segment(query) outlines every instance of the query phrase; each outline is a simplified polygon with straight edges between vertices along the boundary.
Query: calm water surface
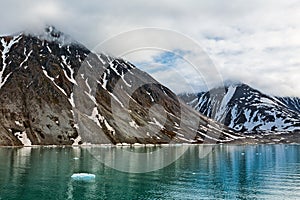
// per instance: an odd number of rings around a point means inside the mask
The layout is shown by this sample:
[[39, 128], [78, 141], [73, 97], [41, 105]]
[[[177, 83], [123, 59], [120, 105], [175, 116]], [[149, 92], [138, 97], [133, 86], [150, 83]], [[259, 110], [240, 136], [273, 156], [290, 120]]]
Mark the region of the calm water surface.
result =
[[[49, 199], [169, 199], [300, 199], [300, 145], [254, 145], [248, 146], [228, 145], [213, 146], [212, 151], [205, 157], [199, 158], [204, 146], [192, 146], [175, 162], [164, 168], [156, 171], [145, 173], [127, 173], [118, 171], [104, 165], [90, 153], [92, 148], [85, 147], [79, 148], [63, 147], [0, 148], [0, 200], [13, 199], [19, 200], [24, 199], [32, 200]], [[71, 174], [80, 172], [94, 173], [96, 177], [95, 182], [83, 182], [71, 180]], [[102, 151], [103, 147], [91, 147], [98, 151]], [[143, 150], [148, 151], [148, 147], [138, 147]], [[116, 151], [116, 147], [110, 147], [110, 151]], [[126, 147], [130, 151], [135, 151], [134, 148]]]

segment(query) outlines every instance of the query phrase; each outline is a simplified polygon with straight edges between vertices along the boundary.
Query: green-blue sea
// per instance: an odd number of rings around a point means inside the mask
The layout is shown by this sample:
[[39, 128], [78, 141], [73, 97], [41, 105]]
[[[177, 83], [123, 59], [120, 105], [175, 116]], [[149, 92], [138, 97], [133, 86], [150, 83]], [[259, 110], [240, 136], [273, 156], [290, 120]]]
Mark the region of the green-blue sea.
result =
[[[14, 199], [19, 200], [66, 199], [70, 200], [81, 199], [192, 199], [300, 199], [300, 145], [289, 144], [275, 145], [226, 145], [210, 145], [206, 146], [198, 145], [189, 146], [178, 159], [166, 166], [154, 171], [139, 173], [120, 171], [115, 169], [103, 162], [99, 156], [111, 157], [111, 161], [119, 166], [123, 164], [134, 169], [140, 165], [151, 166], [154, 161], [151, 154], [163, 147], [44, 147], [0, 148], [0, 200], [7, 200]], [[149, 153], [149, 159], [141, 159], [142, 164], [137, 160], [117, 157], [112, 156], [119, 150], [130, 152]], [[96, 174], [96, 178], [91, 181], [78, 181], [71, 178], [74, 173], [84, 173]], [[181, 148], [180, 146], [164, 147], [176, 152], [176, 148]], [[157, 158], [159, 163], [164, 162], [167, 158]]]

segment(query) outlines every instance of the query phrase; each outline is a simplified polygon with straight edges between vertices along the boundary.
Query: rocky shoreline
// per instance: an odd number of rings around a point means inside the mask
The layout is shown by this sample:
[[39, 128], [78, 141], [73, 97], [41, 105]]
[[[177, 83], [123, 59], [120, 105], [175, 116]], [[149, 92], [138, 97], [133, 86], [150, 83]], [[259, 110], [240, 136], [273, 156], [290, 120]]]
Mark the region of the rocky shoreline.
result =
[[23, 147], [47, 147], [51, 148], [60, 147], [58, 148], [65, 147], [166, 147], [170, 146], [191, 145], [250, 145], [273, 144], [300, 144], [300, 139], [298, 136], [299, 133], [284, 133], [278, 134], [270, 133], [272, 134], [256, 135], [247, 136], [241, 139], [238, 139], [224, 143], [215, 143], [207, 141], [204, 143], [166, 143], [156, 144], [150, 143], [146, 144], [136, 143], [129, 144], [131, 143], [120, 143], [114, 144], [110, 143], [104, 144], [86, 144], [88, 143], [78, 145], [66, 144], [44, 145], [3, 145], [0, 144], [0, 147], [10, 147], [14, 148], [14, 147], [18, 148]]

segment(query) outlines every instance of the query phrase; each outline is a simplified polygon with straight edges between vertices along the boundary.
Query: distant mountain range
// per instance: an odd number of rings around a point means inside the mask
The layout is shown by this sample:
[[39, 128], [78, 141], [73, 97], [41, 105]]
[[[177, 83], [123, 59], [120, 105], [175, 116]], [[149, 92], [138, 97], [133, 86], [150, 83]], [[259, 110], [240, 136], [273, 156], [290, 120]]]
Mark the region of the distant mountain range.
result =
[[[138, 69], [128, 61], [101, 53], [97, 54], [92, 52], [85, 47], [49, 25], [43, 33], [33, 34], [20, 33], [16, 35], [0, 37], [0, 145], [16, 146], [27, 145], [70, 145], [88, 143], [96, 144], [139, 143], [145, 144], [178, 143], [202, 143], [207, 142], [211, 143], [228, 142], [242, 138], [243, 136], [230, 130], [222, 124], [208, 118], [186, 105], [181, 103], [173, 92], [159, 83], [146, 73]], [[283, 110], [287, 113], [282, 114], [286, 124], [283, 128], [292, 129], [296, 123], [296, 111]], [[237, 130], [243, 130], [243, 126], [237, 128], [240, 123], [236, 122], [232, 127]], [[202, 111], [203, 105], [194, 105]], [[292, 125], [287, 125], [289, 120]], [[205, 114], [210, 114], [203, 110]]]
[[183, 94], [179, 95], [182, 100], [199, 112], [222, 123], [238, 132], [242, 132], [245, 134], [270, 133], [274, 132], [278, 134], [280, 132], [296, 132], [300, 130], [300, 98], [292, 97], [276, 97], [265, 94], [245, 84], [239, 83], [237, 84], [230, 84], [224, 87], [215, 88], [209, 91], [196, 94]]

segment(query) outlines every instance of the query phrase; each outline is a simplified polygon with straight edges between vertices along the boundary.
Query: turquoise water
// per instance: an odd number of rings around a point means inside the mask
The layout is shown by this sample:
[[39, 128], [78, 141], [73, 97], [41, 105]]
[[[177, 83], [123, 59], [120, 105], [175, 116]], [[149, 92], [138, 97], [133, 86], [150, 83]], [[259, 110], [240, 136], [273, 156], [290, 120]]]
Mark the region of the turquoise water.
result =
[[[152, 172], [144, 173], [131, 173], [121, 172], [106, 166], [98, 160], [93, 152], [110, 151], [115, 152], [118, 148], [112, 147], [106, 148], [98, 147], [88, 148], [56, 147], [0, 148], [0, 199], [26, 199], [30, 200], [41, 199], [169, 199], [300, 199], [300, 145], [254, 145], [249, 146], [227, 145], [219, 145], [211, 147], [195, 146], [190, 147], [178, 160], [166, 167]], [[71, 174], [79, 172], [92, 173], [96, 175], [95, 181], [87, 182], [75, 181], [71, 179]], [[134, 148], [126, 147], [122, 150], [131, 151], [149, 152], [158, 150], [155, 148], [144, 147]], [[198, 156], [206, 149], [208, 153], [206, 156]], [[144, 165], [151, 165], [143, 160]], [[139, 165], [137, 161], [132, 165]]]

